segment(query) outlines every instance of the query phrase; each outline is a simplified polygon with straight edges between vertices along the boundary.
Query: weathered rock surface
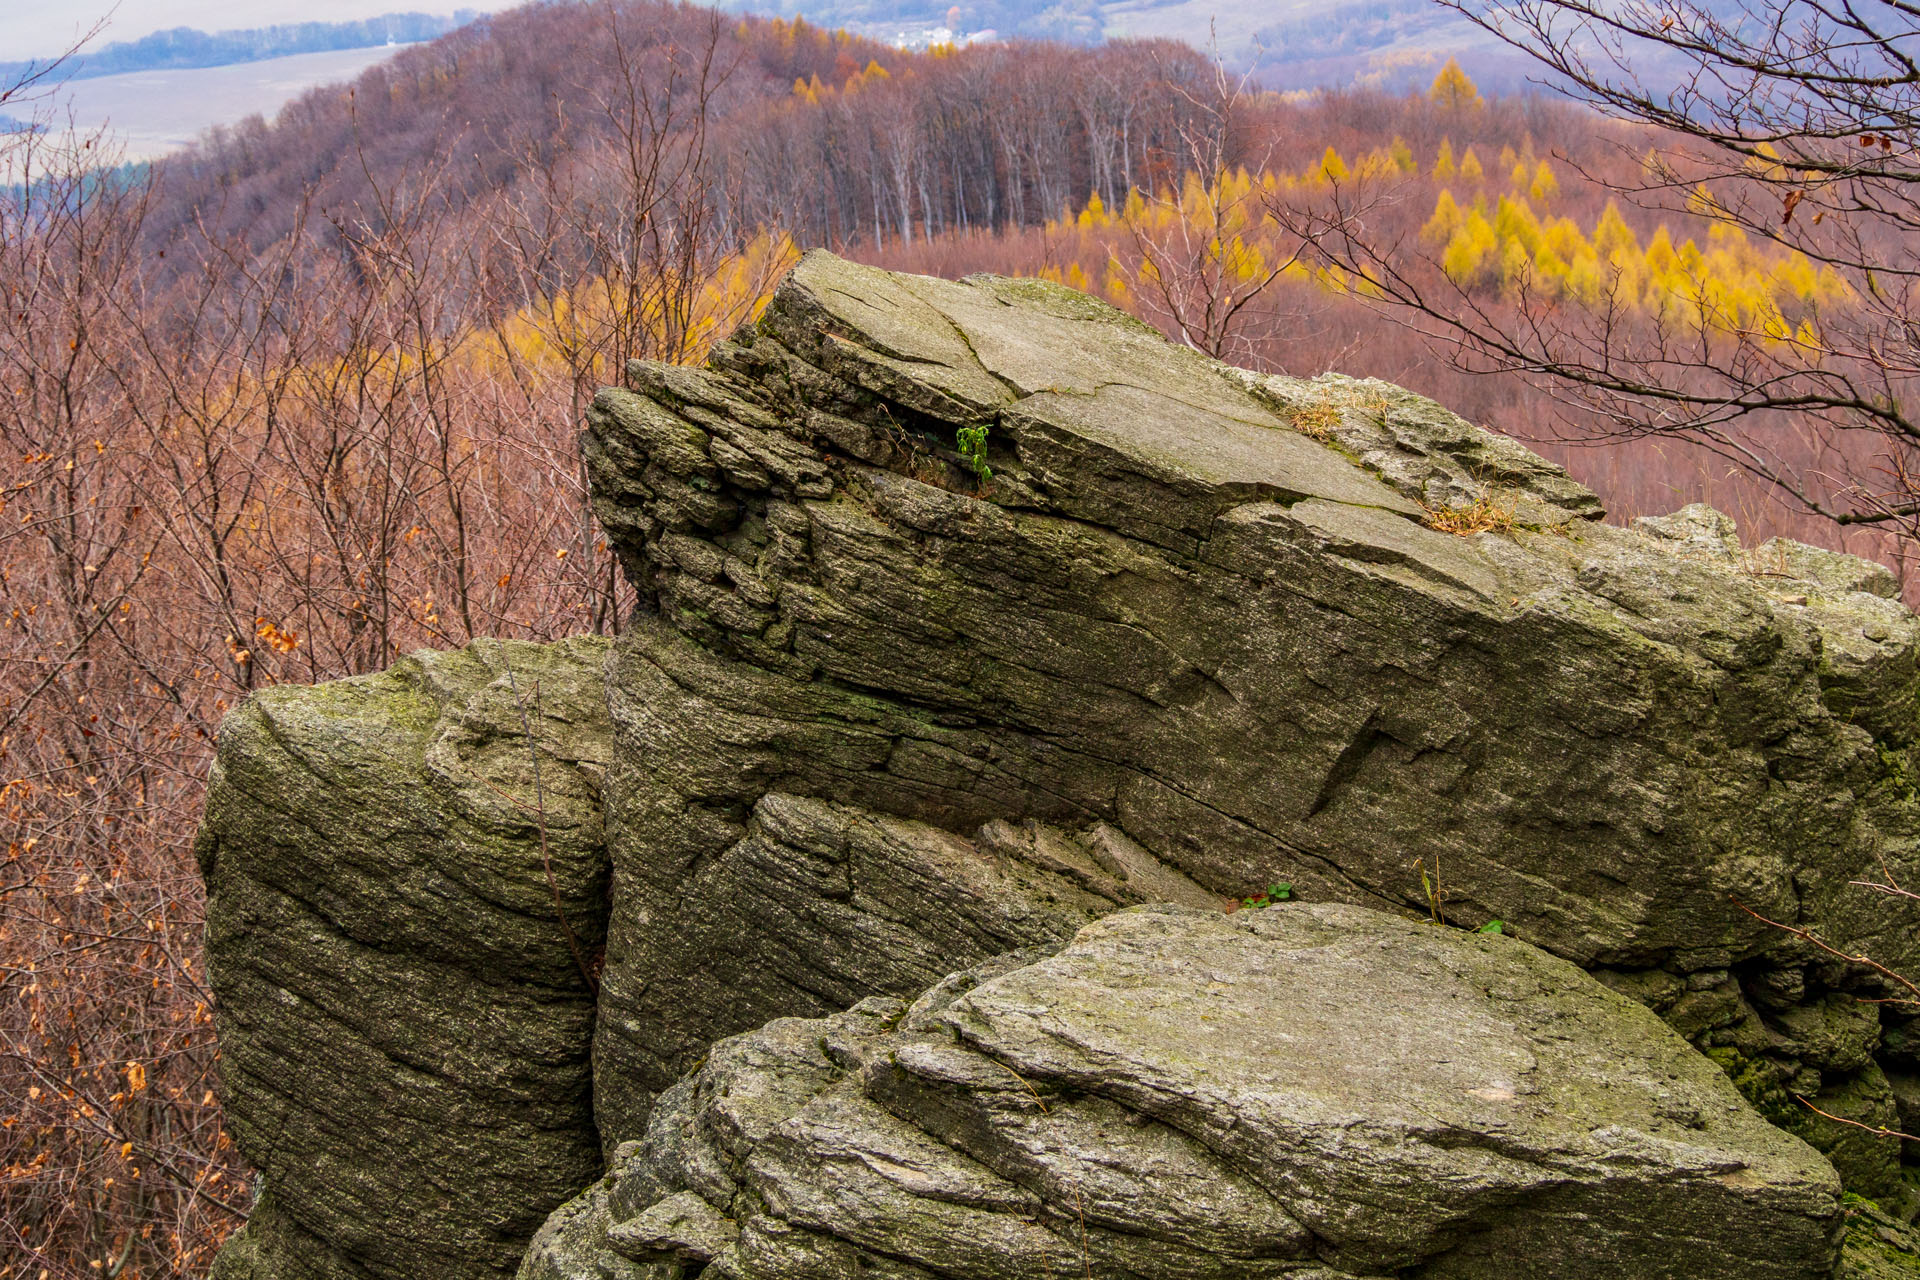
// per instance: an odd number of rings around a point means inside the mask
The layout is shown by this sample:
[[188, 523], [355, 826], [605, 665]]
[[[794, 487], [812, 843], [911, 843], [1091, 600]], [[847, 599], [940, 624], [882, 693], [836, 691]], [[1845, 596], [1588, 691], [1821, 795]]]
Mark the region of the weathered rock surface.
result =
[[[1726, 519], [1701, 507], [1625, 529], [1598, 524], [1599, 502], [1558, 469], [1415, 396], [1374, 381], [1256, 377], [1172, 346], [1102, 303], [1039, 282], [894, 276], [814, 253], [784, 283], [764, 316], [696, 370], [638, 364], [594, 405], [584, 443], [598, 513], [650, 611], [622, 638], [609, 669], [616, 758], [608, 783], [616, 894], [598, 1039], [600, 1116], [609, 1142], [639, 1133], [649, 1100], [716, 1036], [924, 983], [945, 962], [1037, 940], [1089, 904], [1060, 896], [1039, 928], [975, 927], [983, 883], [1033, 874], [989, 833], [1038, 823], [1060, 847], [1123, 846], [1147, 874], [1233, 897], [1284, 879], [1303, 897], [1427, 912], [1430, 882], [1450, 922], [1504, 921], [1512, 932], [1642, 995], [1793, 1117], [1809, 1089], [1870, 1116], [1893, 1105], [1884, 1087], [1852, 1102], [1868, 1069], [1786, 1012], [1853, 979], [1746, 910], [1913, 968], [1920, 940], [1903, 905], [1848, 884], [1886, 865], [1911, 878], [1920, 826], [1912, 783], [1920, 630], [1877, 565], [1792, 543], [1741, 550]], [[922, 894], [934, 848], [975, 887], [926, 895], [912, 912], [860, 904]], [[1864, 1177], [1886, 1174], [1893, 1140], [1865, 1136]], [[801, 811], [815, 837], [784, 836]]]
[[[378, 676], [259, 691], [224, 723], [199, 851], [208, 886], [208, 966], [218, 998], [223, 1102], [235, 1140], [264, 1176], [267, 1193], [240, 1238], [221, 1253], [216, 1272], [229, 1280], [509, 1276], [545, 1214], [601, 1173], [588, 1055], [595, 1000], [573, 950], [591, 965], [604, 937], [608, 872], [599, 796], [611, 741], [601, 680], [606, 643], [583, 638], [549, 646], [481, 641], [454, 653], [420, 653]], [[527, 729], [539, 747], [537, 781]]]
[[[417, 655], [382, 676], [258, 694], [224, 728], [202, 845], [229, 1117], [268, 1192], [218, 1265], [226, 1280], [484, 1280], [510, 1273], [534, 1228], [620, 1149], [616, 1171], [547, 1223], [534, 1276], [846, 1276], [861, 1257], [877, 1277], [1085, 1273], [1174, 1277], [1552, 1274], [1661, 1273], [1659, 1259], [1748, 1247], [1756, 1276], [1824, 1274], [1838, 1220], [1812, 1157], [1727, 1103], [1712, 1063], [1771, 1121], [1809, 1137], [1878, 1208], [1852, 1214], [1848, 1264], [1860, 1277], [1902, 1274], [1911, 1173], [1891, 1128], [1920, 1113], [1920, 1025], [1851, 968], [1769, 922], [1920, 972], [1920, 936], [1905, 905], [1849, 882], [1920, 876], [1920, 628], [1878, 565], [1779, 540], [1751, 550], [1708, 508], [1610, 528], [1592, 494], [1537, 457], [1399, 389], [1368, 380], [1267, 378], [1205, 360], [1086, 296], [1034, 281], [898, 277], [814, 253], [703, 370], [637, 364], [594, 404], [583, 443], [596, 510], [642, 601], [622, 639]], [[1262, 964], [1375, 982], [1329, 922], [1359, 919], [1402, 984], [1340, 1008], [1316, 980], [1272, 981], [1259, 1017], [1245, 987]], [[1184, 953], [1162, 982], [1123, 966], [1131, 929], [1169, 953], [1206, 936], [1242, 968]], [[1227, 917], [1220, 906], [1281, 880], [1313, 907]], [[1473, 927], [1497, 917], [1521, 942], [1383, 921], [1368, 908]], [[1169, 1025], [1247, 1074], [1200, 1080]], [[1514, 1096], [1426, 1094], [1499, 1067]], [[1240, 1042], [1216, 1044], [1215, 989], [1237, 991]], [[1277, 1077], [1248, 1064], [1291, 1054], [1321, 1065]], [[1648, 1008], [1706, 1056], [1653, 1034]], [[1472, 988], [1481, 963], [1527, 975]], [[1112, 912], [1154, 902], [1203, 914]]]
[[1839, 1280], [1912, 1280], [1920, 1275], [1920, 1232], [1911, 1223], [1887, 1213], [1880, 1205], [1850, 1194], [1844, 1197], [1847, 1231]]
[[784, 1020], [715, 1046], [704, 1065], [661, 1097], [644, 1140], [624, 1148], [610, 1177], [553, 1219], [530, 1252], [521, 1280], [701, 1275], [750, 1280], [866, 1275], [974, 1280], [1090, 1274], [1106, 1277], [1586, 1277], [1775, 1280], [1832, 1276], [1842, 1232], [1837, 1178], [1810, 1148], [1760, 1120], [1722, 1074], [1642, 1006], [1607, 990], [1574, 966], [1516, 940], [1440, 928], [1357, 907], [1279, 906], [1227, 916], [1169, 907], [1124, 911], [1088, 927], [1053, 957], [1010, 956], [943, 982], [911, 1004], [875, 998], [821, 1021]]

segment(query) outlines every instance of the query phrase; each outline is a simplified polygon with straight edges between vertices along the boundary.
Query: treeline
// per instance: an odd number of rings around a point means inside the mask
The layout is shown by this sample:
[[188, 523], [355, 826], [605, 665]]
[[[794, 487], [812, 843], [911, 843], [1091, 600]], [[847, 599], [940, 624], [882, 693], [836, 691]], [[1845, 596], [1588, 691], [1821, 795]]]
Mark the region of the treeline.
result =
[[787, 99], [769, 104], [721, 152], [732, 212], [745, 226], [779, 225], [806, 243], [912, 243], [953, 232], [1037, 225], [1097, 192], [1112, 201], [1134, 186], [1157, 187], [1175, 179], [1228, 123], [1209, 103], [1217, 96], [1213, 68], [1191, 48], [1170, 41], [1120, 42], [1081, 52], [1048, 45], [1016, 45], [933, 52], [892, 72], [877, 62], [842, 81], [796, 80]]
[[731, 6], [745, 12], [788, 18], [804, 16], [814, 23], [830, 26], [930, 28], [951, 24], [956, 35], [991, 30], [1001, 38], [1019, 37], [1091, 44], [1101, 40], [1105, 26], [1100, 0], [969, 0], [954, 6], [942, 0], [825, 0], [825, 4], [804, 0], [746, 0]]
[[[211, 67], [299, 54], [413, 43], [435, 39], [477, 18], [477, 11], [463, 8], [450, 16], [415, 13], [397, 13], [356, 21], [299, 23], [212, 32], [183, 27], [156, 32], [133, 41], [116, 42], [82, 52], [60, 68], [65, 79], [81, 79], [142, 71]], [[6, 84], [32, 73], [40, 64], [29, 61], [0, 62], [0, 84]]]

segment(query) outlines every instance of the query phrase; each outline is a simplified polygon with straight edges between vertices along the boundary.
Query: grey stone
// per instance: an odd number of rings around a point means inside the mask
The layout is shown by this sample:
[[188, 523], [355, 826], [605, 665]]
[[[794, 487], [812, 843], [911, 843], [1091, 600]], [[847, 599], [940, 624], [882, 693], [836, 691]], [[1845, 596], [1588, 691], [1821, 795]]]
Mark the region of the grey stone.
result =
[[[1100, 907], [1079, 869], [1011, 853], [996, 824], [1040, 823], [1085, 850], [1094, 831], [1118, 832], [1173, 883], [1229, 900], [1285, 880], [1301, 898], [1429, 912], [1471, 927], [1490, 921], [1584, 967], [1690, 975], [1740, 965], [1797, 969], [1815, 957], [1769, 919], [1899, 967], [1920, 968], [1920, 940], [1902, 904], [1849, 882], [1916, 871], [1920, 629], [1874, 565], [1796, 545], [1743, 552], [1730, 520], [1702, 507], [1620, 529], [1599, 523], [1600, 503], [1557, 468], [1419, 398], [1380, 383], [1258, 377], [1164, 342], [1105, 304], [1041, 282], [896, 276], [817, 253], [802, 260], [763, 315], [697, 370], [639, 364], [594, 403], [583, 442], [596, 509], [644, 604], [609, 665], [617, 761], [608, 781], [617, 892], [598, 1038], [600, 1116], [610, 1142], [641, 1131], [650, 1097], [692, 1063], [707, 1041], [782, 1014], [818, 1014], [869, 993], [902, 994], [995, 947], [1040, 942]], [[813, 932], [812, 906], [851, 920], [894, 874], [922, 885], [935, 847], [954, 865], [992, 865], [1054, 904], [975, 928], [978, 887], [926, 902], [932, 935], [905, 945], [906, 965], [873, 956], [866, 925]], [[850, 831], [917, 832], [871, 842], [851, 911], [843, 877], [769, 845], [769, 815], [806, 800]], [[1721, 973], [1709, 994], [1670, 1004], [1701, 1038], [1755, 1017]], [[1433, 527], [1477, 506], [1502, 517], [1463, 537]], [[984, 428], [989, 480], [979, 479], [956, 434]]]
[[[604, 939], [608, 874], [600, 795], [611, 743], [601, 682], [606, 643], [583, 638], [548, 646], [482, 641], [454, 653], [419, 653], [377, 676], [259, 691], [225, 720], [198, 849], [208, 886], [208, 962], [218, 1001], [223, 1105], [238, 1146], [263, 1175], [269, 1197], [221, 1258], [222, 1280], [335, 1280], [508, 1276], [547, 1213], [601, 1173], [588, 1055], [595, 1002], [566, 931], [590, 967]], [[541, 753], [537, 789], [521, 707]]]
[[[1842, 1232], [1838, 1180], [1817, 1153], [1759, 1118], [1722, 1074], [1642, 1006], [1608, 990], [1573, 966], [1513, 938], [1464, 933], [1356, 907], [1286, 905], [1228, 915], [1167, 906], [1127, 910], [1086, 927], [1058, 954], [1005, 958], [954, 978], [910, 1006], [878, 998], [816, 1022], [784, 1021], [717, 1045], [705, 1065], [670, 1090], [602, 1193], [567, 1212], [591, 1218], [609, 1253], [656, 1258], [661, 1224], [693, 1221], [714, 1273], [739, 1278], [872, 1275], [980, 1280], [1089, 1274], [1114, 1277], [1589, 1277], [1768, 1280], [1833, 1275]], [[588, 1274], [555, 1268], [536, 1245], [522, 1277]]]

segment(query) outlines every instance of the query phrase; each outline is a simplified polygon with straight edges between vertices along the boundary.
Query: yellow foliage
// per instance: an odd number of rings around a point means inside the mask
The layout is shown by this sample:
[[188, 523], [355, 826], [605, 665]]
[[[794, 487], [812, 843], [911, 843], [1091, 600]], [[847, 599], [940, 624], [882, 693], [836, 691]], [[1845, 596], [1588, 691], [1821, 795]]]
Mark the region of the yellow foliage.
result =
[[1422, 230], [1422, 238], [1432, 243], [1446, 243], [1465, 220], [1465, 216], [1449, 189], [1443, 188], [1437, 200], [1434, 212]]
[[1570, 263], [1564, 284], [1566, 289], [1574, 298], [1589, 306], [1596, 306], [1606, 299], [1610, 292], [1611, 281], [1607, 271], [1591, 253], [1579, 255]]
[[1506, 241], [1501, 251], [1499, 271], [1502, 287], [1512, 291], [1531, 282], [1533, 263], [1527, 249], [1518, 239]]
[[1450, 279], [1461, 285], [1469, 285], [1481, 282], [1488, 272], [1491, 258], [1499, 252], [1499, 245], [1491, 225], [1479, 211], [1472, 211], [1450, 238], [1442, 256], [1442, 267]]
[[1503, 196], [1499, 200], [1493, 224], [1496, 237], [1502, 242], [1517, 241], [1529, 254], [1537, 246], [1542, 234], [1538, 221], [1526, 201]]
[[1250, 283], [1263, 279], [1267, 270], [1265, 259], [1259, 248], [1247, 244], [1241, 237], [1236, 235], [1232, 239], [1226, 249], [1225, 264], [1230, 272], [1240, 281]]
[[1703, 184], [1697, 184], [1688, 197], [1686, 204], [1688, 211], [1702, 217], [1713, 219], [1723, 219], [1728, 215], [1709, 189]]
[[1542, 158], [1536, 166], [1528, 189], [1530, 197], [1537, 203], [1545, 203], [1560, 190], [1557, 178], [1548, 162]]
[[[1818, 353], [1820, 308], [1846, 304], [1850, 291], [1836, 274], [1801, 255], [1786, 254], [1750, 238], [1730, 221], [1712, 222], [1700, 242], [1676, 241], [1666, 226], [1657, 227], [1644, 247], [1616, 204], [1608, 203], [1590, 229], [1544, 209], [1559, 187], [1552, 167], [1529, 149], [1515, 157], [1506, 194], [1477, 190], [1467, 208], [1450, 187], [1441, 186], [1419, 239], [1438, 252], [1440, 268], [1463, 289], [1495, 289], [1584, 306], [1631, 308], [1678, 324], [1738, 332], [1809, 355]], [[1116, 211], [1095, 192], [1082, 207], [1048, 224], [1049, 235], [1083, 236], [1102, 252], [1083, 261], [1070, 252], [1044, 277], [1100, 291], [1119, 305], [1127, 305], [1158, 279], [1154, 264], [1113, 248], [1127, 238], [1105, 235], [1117, 226], [1167, 244], [1169, 234], [1184, 235], [1231, 289], [1268, 280], [1295, 252], [1262, 200], [1276, 192], [1304, 190], [1352, 176], [1387, 176], [1408, 171], [1412, 153], [1398, 140], [1352, 163], [1327, 146], [1318, 161], [1296, 172], [1228, 173], [1211, 183], [1195, 173], [1157, 197], [1132, 189]], [[1359, 294], [1365, 285], [1338, 270], [1294, 263], [1282, 269], [1289, 278], [1335, 292]], [[1484, 172], [1471, 146], [1456, 161], [1449, 141], [1442, 141], [1434, 167], [1470, 181]]]
[[1443, 137], [1436, 159], [1432, 176], [1439, 180], [1447, 180], [1457, 176], [1457, 167], [1450, 139]]
[[1593, 238], [1595, 250], [1603, 256], [1612, 257], [1620, 253], [1639, 254], [1638, 239], [1621, 215], [1616, 203], [1610, 200], [1606, 206], [1596, 227]]
[[1403, 138], [1395, 136], [1389, 148], [1388, 154], [1395, 169], [1404, 174], [1412, 174], [1417, 172], [1417, 163], [1409, 146]]
[[1787, 176], [1787, 169], [1779, 162], [1781, 158], [1777, 148], [1769, 141], [1763, 140], [1754, 147], [1756, 155], [1747, 159], [1744, 166], [1749, 173], [1768, 181], [1776, 182], [1783, 181]]
[[1460, 67], [1456, 59], [1450, 57], [1436, 76], [1429, 90], [1429, 99], [1438, 107], [1451, 110], [1461, 110], [1481, 105], [1477, 88]]
[[[453, 347], [452, 358], [480, 370], [504, 374], [517, 366], [548, 374], [562, 373], [580, 353], [597, 351], [616, 327], [637, 321], [645, 336], [662, 345], [669, 340], [663, 316], [646, 314], [647, 305], [628, 294], [617, 280], [594, 278], [578, 282], [572, 289], [543, 298], [490, 328], [472, 333]], [[756, 319], [770, 296], [771, 287], [799, 257], [799, 248], [787, 237], [761, 234], [745, 248], [714, 265], [693, 296], [689, 329], [679, 337], [681, 359], [699, 360], [713, 342], [742, 323]], [[621, 310], [637, 306], [638, 317], [622, 317]]]
[[1596, 251], [1599, 237], [1596, 231], [1595, 244], [1590, 245], [1578, 226], [1571, 218], [1559, 217], [1548, 222], [1542, 230], [1541, 243], [1542, 250], [1569, 262], [1581, 253], [1592, 253]]

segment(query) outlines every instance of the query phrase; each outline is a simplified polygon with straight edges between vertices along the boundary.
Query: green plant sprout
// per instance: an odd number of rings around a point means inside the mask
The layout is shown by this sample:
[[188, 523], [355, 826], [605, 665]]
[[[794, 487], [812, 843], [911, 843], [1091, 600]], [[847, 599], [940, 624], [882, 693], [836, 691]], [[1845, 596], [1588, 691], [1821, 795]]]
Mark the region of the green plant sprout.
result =
[[1294, 895], [1292, 886], [1288, 881], [1271, 884], [1263, 892], [1241, 899], [1241, 907], [1250, 909], [1267, 907], [1278, 903], [1292, 900]]
[[983, 486], [991, 479], [992, 473], [986, 459], [988, 426], [959, 427], [956, 434], [956, 446], [963, 460], [968, 463]]

